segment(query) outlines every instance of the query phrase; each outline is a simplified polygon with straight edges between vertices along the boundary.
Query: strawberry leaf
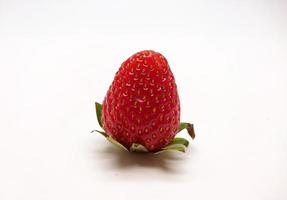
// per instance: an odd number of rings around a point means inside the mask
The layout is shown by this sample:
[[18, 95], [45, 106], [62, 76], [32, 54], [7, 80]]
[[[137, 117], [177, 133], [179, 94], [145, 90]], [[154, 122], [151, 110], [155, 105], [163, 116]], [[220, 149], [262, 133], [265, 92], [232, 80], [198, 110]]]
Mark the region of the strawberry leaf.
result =
[[102, 105], [99, 103], [95, 102], [95, 106], [96, 110], [97, 118], [99, 124], [102, 128], [101, 115], [102, 117]]
[[174, 150], [178, 151], [185, 152], [186, 148], [185, 145], [181, 144], [171, 144], [163, 148], [163, 150]]
[[178, 132], [182, 131], [183, 129], [187, 129], [187, 131], [193, 140], [195, 137], [194, 127], [193, 124], [188, 123], [184, 122], [181, 122], [179, 127]]
[[130, 148], [130, 151], [133, 152], [143, 153], [147, 153], [148, 151], [143, 145], [135, 143], [133, 143]]
[[105, 138], [107, 139], [107, 140], [116, 146], [127, 151], [128, 151], [128, 149], [118, 142], [111, 137], [109, 136]]
[[177, 138], [174, 138], [170, 144], [170, 145], [173, 144], [181, 144], [185, 146], [186, 147], [188, 147], [189, 143], [189, 141], [184, 138], [179, 137], [175, 137]]
[[105, 132], [97, 130], [92, 130], [94, 131], [90, 131], [92, 132], [90, 133], [97, 132], [104, 136], [104, 137], [108, 137], [108, 136]]
[[157, 152], [153, 153], [156, 154], [163, 153], [165, 152], [172, 151], [176, 151], [183, 152], [183, 154], [186, 150], [186, 146], [182, 144], [171, 144], [165, 147], [161, 150]]
[[115, 140], [110, 136], [106, 133], [102, 131], [96, 130], [94, 130], [90, 133], [96, 132], [100, 133], [102, 135], [110, 142], [116, 146], [127, 151], [129, 150], [121, 144]]

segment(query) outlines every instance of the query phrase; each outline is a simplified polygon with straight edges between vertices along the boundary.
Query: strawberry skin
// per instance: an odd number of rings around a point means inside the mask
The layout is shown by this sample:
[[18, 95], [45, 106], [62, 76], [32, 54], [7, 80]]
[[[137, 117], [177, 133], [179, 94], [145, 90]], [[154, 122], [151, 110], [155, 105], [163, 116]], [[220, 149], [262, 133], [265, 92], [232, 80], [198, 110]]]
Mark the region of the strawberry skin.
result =
[[133, 143], [137, 143], [143, 145], [150, 151], [157, 151], [168, 145], [176, 135], [180, 121], [180, 104], [175, 80], [165, 57], [159, 53], [150, 50], [146, 50], [134, 54], [123, 63], [116, 74], [112, 83], [106, 95], [103, 103], [102, 118], [103, 127], [107, 134], [120, 143], [129, 149]]

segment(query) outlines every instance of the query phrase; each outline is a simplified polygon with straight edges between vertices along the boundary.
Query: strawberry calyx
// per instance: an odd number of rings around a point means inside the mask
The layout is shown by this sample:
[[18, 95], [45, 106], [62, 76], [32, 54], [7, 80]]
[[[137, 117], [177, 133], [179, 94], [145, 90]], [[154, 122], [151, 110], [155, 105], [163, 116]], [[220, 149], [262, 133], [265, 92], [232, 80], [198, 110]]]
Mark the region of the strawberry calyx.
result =
[[[109, 142], [122, 149], [129, 152], [142, 153], [150, 153], [157, 154], [170, 151], [174, 151], [185, 152], [189, 144], [189, 141], [184, 138], [179, 137], [175, 137], [171, 142], [170, 144], [155, 152], [150, 152], [146, 147], [141, 144], [135, 143], [132, 144], [129, 149], [114, 139], [106, 133], [104, 131], [94, 130], [92, 132], [97, 132], [99, 133], [106, 138]], [[195, 134], [193, 124], [192, 124], [185, 122], [181, 122], [178, 129], [177, 133], [185, 129], [186, 129], [189, 134], [193, 140], [195, 138]], [[102, 104], [101, 104], [97, 102], [95, 104], [97, 119], [99, 124], [101, 128], [103, 128], [101, 119], [102, 113]]]

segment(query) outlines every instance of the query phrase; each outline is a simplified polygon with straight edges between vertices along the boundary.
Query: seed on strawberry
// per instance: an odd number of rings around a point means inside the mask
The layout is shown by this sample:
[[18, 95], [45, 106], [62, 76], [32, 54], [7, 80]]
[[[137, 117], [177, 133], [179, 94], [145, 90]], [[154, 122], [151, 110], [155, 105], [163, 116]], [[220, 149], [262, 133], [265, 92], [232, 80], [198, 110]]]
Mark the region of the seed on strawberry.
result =
[[[135, 151], [141, 151], [146, 148], [147, 151], [154, 152], [170, 148], [170, 149], [179, 148], [180, 142], [173, 143], [174, 138], [180, 128], [182, 129], [180, 122], [180, 105], [177, 88], [173, 74], [165, 57], [159, 53], [149, 50], [145, 50], [137, 53], [133, 55], [124, 62], [122, 64], [115, 76], [113, 81], [104, 99], [103, 104], [97, 116], [103, 128], [108, 136], [122, 145], [127, 149], [135, 149]], [[180, 141], [187, 145], [188, 143], [183, 139]], [[167, 147], [168, 146], [176, 145], [172, 147]]]

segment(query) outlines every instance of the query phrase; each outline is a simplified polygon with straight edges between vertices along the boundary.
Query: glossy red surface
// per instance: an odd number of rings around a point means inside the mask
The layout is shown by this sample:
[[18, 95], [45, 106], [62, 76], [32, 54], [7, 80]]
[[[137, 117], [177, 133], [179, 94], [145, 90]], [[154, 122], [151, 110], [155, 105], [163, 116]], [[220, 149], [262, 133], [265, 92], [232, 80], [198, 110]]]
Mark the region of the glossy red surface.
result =
[[128, 58], [121, 66], [115, 76], [114, 80], [107, 93], [103, 103], [102, 121], [105, 131], [120, 143], [129, 148], [132, 143], [138, 143], [144, 145], [149, 151], [156, 151], [169, 144], [176, 134], [180, 120], [180, 104], [177, 89], [174, 78], [167, 61], [161, 54], [153, 51], [141, 51]]

